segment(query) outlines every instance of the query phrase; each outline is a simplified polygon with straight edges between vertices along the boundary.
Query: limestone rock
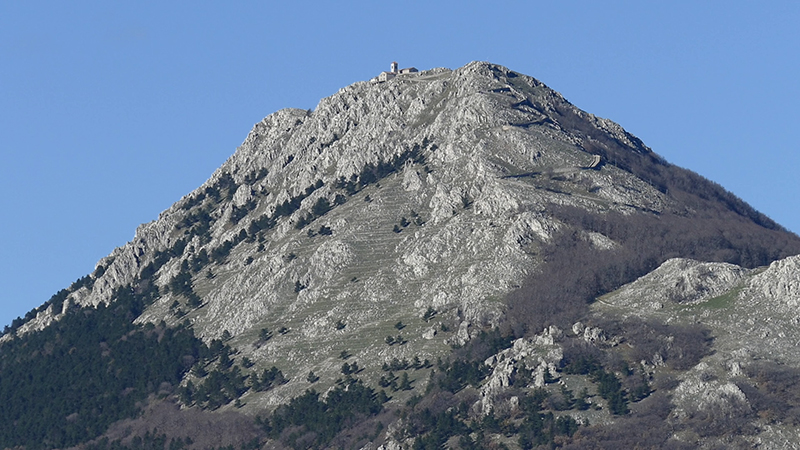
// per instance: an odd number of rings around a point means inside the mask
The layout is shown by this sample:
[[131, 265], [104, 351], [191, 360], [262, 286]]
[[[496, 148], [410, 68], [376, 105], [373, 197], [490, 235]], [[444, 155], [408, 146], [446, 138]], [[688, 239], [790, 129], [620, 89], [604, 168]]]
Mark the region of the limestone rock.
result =
[[779, 299], [782, 305], [782, 309], [788, 313], [796, 315], [797, 307], [800, 306], [800, 276], [800, 256], [796, 256], [780, 260], [773, 263], [765, 270], [761, 273], [754, 276], [748, 285], [749, 291], [760, 297], [771, 299]]
[[[758, 384], [752, 377], [752, 365], [767, 362], [778, 367], [797, 367], [800, 361], [796, 346], [800, 339], [797, 313], [800, 273], [800, 257], [792, 256], [774, 262], [767, 267], [751, 270], [724, 263], [704, 263], [688, 260], [669, 260], [653, 272], [611, 294], [604, 296], [595, 305], [597, 312], [626, 317], [632, 316], [647, 320], [655, 320], [678, 326], [699, 324], [709, 328], [712, 334], [714, 351], [688, 372], [680, 375], [680, 383], [671, 394], [675, 408], [669, 420], [675, 423], [700, 420], [717, 427], [751, 427], [749, 441], [765, 448], [786, 448], [787, 439], [796, 435], [796, 430], [774, 425], [758, 416], [751, 400], [740, 387], [741, 383]], [[657, 354], [644, 365], [656, 369], [666, 364], [661, 355]], [[707, 437], [703, 445], [726, 445]], [[584, 326], [576, 323], [572, 331], [579, 332]], [[655, 301], [662, 304], [661, 308], [648, 307]]]
[[595, 343], [606, 342], [607, 338], [602, 329], [598, 327], [586, 327], [583, 332], [583, 336], [584, 340], [588, 343]]
[[716, 415], [721, 419], [745, 415], [751, 412], [751, 407], [744, 393], [733, 382], [705, 381], [694, 378], [689, 378], [681, 383], [674, 391], [673, 402], [677, 405], [674, 414], [676, 419], [683, 420], [687, 417], [702, 413]]
[[[456, 70], [436, 69], [382, 83], [357, 82], [320, 101], [314, 110], [287, 109], [275, 112], [256, 124], [234, 154], [199, 188], [138, 229], [133, 239], [100, 262], [105, 269], [89, 288], [71, 293], [67, 303], [87, 308], [112, 301], [116, 289], [134, 284], [144, 272], [154, 272], [152, 279], [161, 297], [146, 309], [136, 322], [191, 323], [195, 333], [207, 342], [227, 332], [233, 337], [229, 344], [260, 367], [278, 366], [294, 381], [313, 370], [324, 379], [335, 379], [341, 343], [354, 343], [353, 356], [368, 370], [377, 370], [386, 359], [415, 355], [433, 360], [449, 351], [448, 343], [462, 345], [485, 329], [497, 325], [505, 309], [504, 299], [544, 263], [540, 252], [558, 233], [576, 231], [601, 251], [613, 251], [615, 242], [600, 233], [579, 231], [555, 218], [550, 211], [553, 204], [595, 212], [665, 211], [676, 207], [675, 201], [631, 172], [610, 165], [588, 168], [599, 152], [593, 133], [602, 133], [622, 151], [659, 160], [645, 145], [612, 122], [587, 114], [537, 80], [493, 64], [474, 62]], [[523, 358], [531, 369], [552, 371], [559, 357], [559, 334], [550, 330], [536, 338], [537, 351]], [[307, 385], [293, 381], [249, 401], [245, 409], [274, 404], [303, 392]], [[201, 267], [192, 273], [191, 286], [203, 305], [190, 307], [185, 297], [169, 291], [170, 282], [190, 264]], [[409, 324], [402, 348], [383, 343], [388, 331], [399, 321]], [[292, 330], [255, 346], [261, 328]], [[419, 319], [429, 307], [439, 312], [430, 325]], [[718, 276], [720, 285], [734, 280], [735, 270], [727, 269]], [[43, 326], [58, 315], [43, 315], [27, 327]], [[587, 329], [587, 340], [603, 340], [598, 330]], [[502, 387], [505, 374], [501, 366], [496, 381]]]
[[[558, 378], [557, 366], [563, 357], [563, 351], [557, 343], [563, 335], [562, 330], [552, 326], [530, 339], [521, 338], [514, 341], [513, 345], [488, 358], [484, 364], [492, 369], [491, 375], [485, 380], [480, 389], [480, 399], [475, 406], [475, 410], [482, 415], [488, 414], [497, 407], [496, 399], [514, 384], [515, 375], [522, 368], [534, 370], [534, 387], [542, 387], [545, 383], [545, 371], [553, 380]], [[513, 404], [508, 404], [507, 407], [513, 409]]]
[[625, 303], [630, 307], [635, 308], [634, 304], [644, 308], [659, 309], [666, 303], [695, 304], [719, 296], [735, 287], [750, 271], [732, 264], [722, 263], [704, 263], [687, 259], [675, 258], [664, 262], [659, 268], [620, 290], [614, 297], [615, 302]]

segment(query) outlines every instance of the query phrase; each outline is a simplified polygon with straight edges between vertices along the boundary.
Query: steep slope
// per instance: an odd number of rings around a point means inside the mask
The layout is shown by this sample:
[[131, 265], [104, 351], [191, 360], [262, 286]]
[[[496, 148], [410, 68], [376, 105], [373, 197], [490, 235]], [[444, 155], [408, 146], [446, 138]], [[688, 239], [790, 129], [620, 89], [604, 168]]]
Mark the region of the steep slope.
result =
[[[800, 444], [800, 362], [797, 308], [799, 297], [800, 257], [792, 256], [754, 270], [727, 263], [709, 263], [680, 258], [670, 259], [653, 271], [592, 303], [591, 311], [568, 328], [549, 327], [538, 334], [517, 339], [484, 361], [488, 371], [471, 398], [460, 391], [461, 399], [470, 398], [474, 418], [484, 416], [484, 425], [473, 430], [492, 431], [485, 418], [490, 416], [495, 431], [478, 442], [530, 448], [542, 444], [554, 444], [568, 448], [797, 448]], [[543, 423], [560, 414], [554, 425], [558, 431], [560, 419], [568, 418], [582, 425], [553, 436], [540, 426], [530, 430], [531, 402]], [[412, 442], [413, 435], [397, 433], [389, 437], [399, 444]], [[428, 427], [422, 439], [433, 437], [436, 427]]]
[[[601, 299], [594, 306], [595, 312], [609, 321], [664, 323], [674, 330], [695, 324], [703, 324], [714, 338], [713, 352], [678, 376], [671, 400], [674, 406], [668, 418], [676, 430], [694, 428], [693, 432], [683, 431], [683, 438], [698, 445], [731, 445], [730, 439], [740, 434], [738, 445], [757, 445], [761, 448], [795, 448], [800, 442], [798, 407], [800, 403], [800, 354], [797, 350], [800, 334], [797, 327], [798, 283], [800, 276], [800, 258], [793, 256], [754, 270], [745, 270], [735, 265], [671, 259], [650, 274]], [[629, 339], [631, 332], [623, 327], [614, 327], [615, 331], [642, 359], [641, 364], [655, 374], [663, 370], [670, 332], [664, 334], [661, 348], [636, 338]]]
[[[151, 330], [187, 326], [209, 347], [194, 350], [180, 381], [184, 403], [260, 415], [313, 387], [326, 390], [352, 371], [370, 385], [386, 384], [387, 367], [406, 372], [410, 389], [394, 392], [396, 404], [427, 387], [433, 362], [499, 324], [532, 337], [551, 325], [564, 328], [589, 313], [585, 302], [647, 273], [669, 258], [680, 256], [756, 267], [800, 252], [800, 240], [713, 183], [669, 164], [613, 122], [583, 112], [537, 80], [488, 63], [473, 63], [456, 70], [437, 69], [398, 77], [385, 83], [358, 82], [321, 101], [314, 111], [280, 110], [256, 125], [236, 152], [206, 183], [161, 214], [157, 221], [140, 226], [134, 239], [99, 262], [95, 272], [58, 295], [0, 338], [7, 343], [45, 328], [77, 311], [130, 300], [136, 325], [151, 324]], [[205, 385], [223, 358], [248, 375], [275, 367], [289, 380], [263, 389], [243, 385], [221, 400], [200, 399], [194, 388]], [[715, 294], [747, 274], [738, 267], [706, 290]], [[705, 299], [694, 286], [675, 288], [696, 302]], [[509, 319], [507, 296], [514, 291]], [[574, 267], [587, 268], [570, 279]]]
[[[389, 357], [416, 354], [428, 358], [443, 350], [440, 339], [414, 340], [401, 350], [384, 345], [383, 338], [394, 332], [392, 325], [403, 319], [414, 326], [404, 332], [411, 337], [434, 334], [430, 325], [409, 319], [422, 316], [429, 307], [464, 320], [463, 325], [489, 323], [500, 315], [502, 296], [521, 283], [538, 262], [531, 252], [561, 227], [544, 212], [551, 202], [593, 209], [661, 211], [670, 199], [630, 173], [608, 166], [604, 171], [586, 170], [593, 157], [581, 148], [581, 140], [553, 121], [556, 107], [582, 114], [539, 82], [487, 64], [476, 63], [454, 72], [439, 69], [384, 84], [357, 83], [322, 101], [314, 112], [286, 110], [273, 114], [255, 127], [236, 154], [202, 187], [138, 231], [135, 239], [99, 264], [106, 270], [93, 284], [72, 294], [66, 304], [94, 305], [111, 300], [115, 288], [131, 283], [159, 252], [179, 246], [184, 250], [160, 267], [156, 283], [165, 288], [180, 272], [181, 262], [209, 255], [214, 261], [194, 263], [192, 284], [205, 305], [189, 314], [196, 333], [209, 340], [228, 330], [235, 338], [232, 344], [254, 359], [290, 363], [303, 373], [327, 358], [334, 365], [344, 336], [362, 335], [365, 340], [348, 345], [365, 349], [376, 364]], [[164, 294], [139, 320], [174, 323], [185, 319], [169, 309], [175, 300], [185, 304], [183, 296]], [[273, 330], [287, 326], [293, 334], [256, 350], [250, 347], [263, 327]], [[636, 151], [647, 151], [615, 125], [587, 115], [587, 119]], [[227, 242], [236, 242], [231, 254], [216, 259]], [[348, 325], [341, 331], [334, 327], [339, 321]], [[333, 234], [318, 233], [323, 225]], [[314, 222], [297, 228], [308, 217]], [[306, 346], [307, 354], [294, 354]]]

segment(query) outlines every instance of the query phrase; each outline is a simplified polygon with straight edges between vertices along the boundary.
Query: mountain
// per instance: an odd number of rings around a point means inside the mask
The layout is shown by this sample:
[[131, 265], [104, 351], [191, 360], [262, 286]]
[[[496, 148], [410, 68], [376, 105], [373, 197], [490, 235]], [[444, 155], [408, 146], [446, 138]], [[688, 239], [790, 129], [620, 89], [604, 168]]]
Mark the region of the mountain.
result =
[[354, 84], [321, 101], [315, 110], [282, 109], [256, 124], [241, 146], [204, 184], [137, 231], [133, 240], [100, 261], [94, 271], [8, 327], [0, 339], [0, 445], [30, 448], [201, 448], [231, 446], [245, 448], [403, 448], [554, 445], [572, 448], [674, 447], [771, 445], [800, 441], [796, 428], [800, 397], [794, 324], [800, 239], [716, 184], [664, 160], [614, 122], [583, 112], [539, 81], [497, 65], [475, 62], [456, 70], [436, 69]]

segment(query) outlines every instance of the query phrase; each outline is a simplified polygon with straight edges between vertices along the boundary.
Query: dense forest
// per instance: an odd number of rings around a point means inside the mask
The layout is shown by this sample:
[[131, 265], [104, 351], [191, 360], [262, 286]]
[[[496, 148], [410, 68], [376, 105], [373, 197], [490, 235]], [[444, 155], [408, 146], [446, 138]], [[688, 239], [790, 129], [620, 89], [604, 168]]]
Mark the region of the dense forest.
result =
[[137, 414], [141, 403], [150, 395], [167, 396], [179, 384], [185, 372], [197, 361], [210, 356], [206, 347], [185, 327], [171, 328], [164, 325], [134, 326], [132, 321], [141, 311], [141, 296], [122, 288], [116, 295], [116, 301], [109, 306], [102, 304], [95, 308], [74, 308], [61, 320], [40, 332], [27, 334], [0, 346], [0, 417], [0, 443], [3, 447], [50, 448], [68, 447], [98, 436], [114, 421]]

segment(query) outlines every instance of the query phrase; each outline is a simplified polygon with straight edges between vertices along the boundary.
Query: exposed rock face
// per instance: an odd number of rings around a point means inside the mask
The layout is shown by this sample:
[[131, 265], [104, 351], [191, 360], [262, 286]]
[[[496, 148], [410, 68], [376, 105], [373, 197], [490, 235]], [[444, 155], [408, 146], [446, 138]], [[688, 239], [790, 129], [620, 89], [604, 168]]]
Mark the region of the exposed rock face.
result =
[[675, 415], [674, 420], [684, 420], [689, 416], [701, 414], [717, 415], [719, 418], [746, 415], [751, 412], [751, 407], [745, 395], [737, 385], [729, 381], [712, 380], [703, 381], [701, 376], [708, 367], [705, 363], [701, 363], [675, 390], [673, 400], [677, 407], [673, 414]]
[[[730, 264], [704, 263], [688, 260], [670, 260], [651, 273], [607, 296], [597, 303], [597, 311], [606, 316], [632, 316], [674, 324], [701, 324], [710, 328], [714, 339], [714, 352], [682, 376], [680, 383], [673, 393], [672, 401], [675, 406], [670, 420], [677, 424], [696, 419], [718, 426], [717, 432], [731, 428], [746, 429], [751, 441], [763, 448], [786, 448], [788, 442], [796, 443], [797, 429], [784, 423], [770, 424], [759, 419], [751, 402], [765, 402], [759, 394], [743, 392], [741, 386], [757, 385], [767, 380], [774, 382], [781, 370], [788, 370], [781, 377], [795, 377], [800, 360], [797, 344], [800, 340], [798, 306], [798, 281], [800, 277], [800, 257], [792, 256], [775, 262], [764, 268], [748, 270]], [[769, 369], [764, 369], [763, 364], [775, 364]], [[690, 300], [674, 302], [674, 298]]]
[[782, 362], [796, 364], [800, 363], [800, 356], [795, 347], [800, 338], [797, 326], [800, 321], [797, 311], [800, 274], [800, 256], [793, 256], [772, 263], [769, 267], [751, 270], [725, 263], [704, 263], [682, 259], [669, 260], [651, 273], [603, 298], [598, 304], [603, 311], [613, 311], [623, 316], [653, 317], [668, 322], [688, 322], [695, 321], [711, 326], [715, 333], [715, 348], [729, 352], [724, 358], [727, 369], [735, 376], [740, 372], [739, 367], [756, 358], [777, 358]]
[[790, 257], [785, 259], [774, 262], [764, 271], [754, 276], [748, 286], [748, 293], [765, 300], [770, 299], [781, 299], [780, 307], [786, 312], [790, 314], [796, 314], [798, 305], [800, 304], [800, 270], [800, 257]]
[[[480, 389], [480, 400], [475, 406], [480, 415], [488, 414], [498, 407], [495, 400], [512, 385], [516, 374], [521, 369], [528, 369], [533, 371], [533, 378], [532, 387], [541, 387], [545, 385], [545, 377], [556, 379], [558, 375], [556, 369], [563, 356], [561, 348], [558, 344], [564, 333], [556, 327], [551, 327], [531, 339], [520, 338], [513, 342], [513, 346], [492, 356], [485, 361], [486, 366], [491, 367], [492, 373]], [[513, 409], [515, 402], [512, 397], [507, 404], [499, 406]]]
[[[21, 334], [38, 331], [45, 328], [55, 320], [61, 312], [59, 311], [54, 311], [53, 305], [49, 305], [44, 311], [37, 313], [36, 317], [22, 325], [18, 331]], [[0, 343], [4, 337], [7, 339], [11, 336], [3, 336], [0, 340]]]
[[[668, 369], [661, 355], [656, 354], [652, 361], [642, 361], [639, 370], [651, 377], [658, 373], [668, 373], [676, 378], [673, 387], [661, 387], [670, 397], [671, 412], [664, 419], [674, 431], [673, 439], [703, 448], [716, 446], [739, 447], [744, 443], [762, 448], [796, 448], [798, 432], [793, 421], [776, 419], [770, 404], [793, 404], [798, 400], [793, 389], [781, 393], [778, 386], [796, 386], [800, 357], [795, 344], [800, 341], [797, 310], [800, 255], [776, 261], [767, 267], [751, 270], [725, 263], [706, 263], [685, 259], [671, 259], [652, 272], [604, 297], [594, 304], [594, 312], [603, 317], [637, 318], [668, 324], [673, 327], [700, 324], [709, 328], [714, 339], [713, 351], [684, 372]], [[518, 399], [509, 395], [526, 387], [514, 382], [522, 370], [533, 369], [529, 389], [543, 387], [552, 391], [552, 384], [574, 389], [586, 384], [582, 377], [555, 371], [564, 359], [563, 346], [566, 338], [600, 349], [622, 348], [623, 353], [636, 348], [637, 342], [625, 340], [625, 329], [610, 333], [598, 327], [576, 322], [567, 333], [552, 326], [532, 338], [516, 340], [512, 346], [488, 358], [484, 363], [493, 370], [481, 386], [473, 411], [478, 416], [494, 412], [509, 415], [517, 406]], [[614, 417], [589, 409], [584, 412], [571, 412], [571, 416], [594, 423], [614, 423]], [[675, 336], [666, 335], [661, 337], [671, 344]], [[698, 436], [688, 429], [702, 430]], [[764, 390], [765, 385], [776, 391]]]
[[[188, 320], [206, 342], [230, 334], [230, 345], [260, 368], [278, 366], [291, 381], [267, 392], [247, 392], [243, 412], [250, 413], [283, 403], [310, 387], [309, 370], [320, 377], [318, 388], [333, 385], [346, 354], [364, 370], [362, 377], [374, 383], [386, 361], [419, 358], [433, 361], [501, 320], [507, 295], [547, 263], [541, 251], [561, 233], [571, 232], [600, 252], [614, 252], [620, 245], [608, 236], [557, 219], [550, 211], [554, 204], [599, 214], [614, 212], [626, 215], [672, 213], [691, 214], [691, 209], [626, 166], [607, 164], [609, 147], [665, 167], [669, 166], [618, 125], [579, 110], [537, 80], [492, 64], [474, 62], [457, 70], [435, 69], [381, 83], [358, 82], [321, 101], [314, 111], [283, 109], [258, 122], [239, 148], [205, 184], [162, 213], [157, 220], [139, 227], [133, 240], [99, 262], [91, 282], [70, 293], [61, 310], [49, 307], [18, 330], [20, 334], [44, 328], [72, 306], [91, 307], [114, 300], [115, 291], [147, 278], [159, 288], [159, 297], [136, 321], [175, 324]], [[755, 357], [800, 364], [797, 305], [800, 301], [800, 257], [792, 257], [754, 271], [730, 264], [675, 259], [594, 304], [597, 314], [655, 319], [668, 323], [703, 323], [713, 328], [717, 352], [680, 379], [675, 392], [675, 421], [717, 410], [745, 416], [752, 413], [749, 399], [736, 383]], [[614, 348], [623, 340], [595, 326], [578, 322], [569, 327], [537, 330], [484, 362], [493, 372], [480, 388], [473, 410], [479, 415], [518, 408], [519, 397], [505, 397], [520, 370], [531, 371], [529, 390], [557, 381], [583, 388], [589, 382], [560, 379], [557, 370], [565, 355], [561, 343], [566, 335], [588, 346]], [[590, 411], [584, 414], [592, 424], [609, 418]], [[174, 280], [189, 276], [192, 296]], [[415, 375], [414, 388], [425, 388], [425, 377]], [[652, 371], [664, 361], [653, 360], [642, 365]], [[401, 448], [399, 441], [390, 440], [383, 448]], [[262, 329], [273, 332], [270, 339], [260, 339]], [[769, 436], [785, 436], [782, 429]]]
[[736, 265], [724, 263], [706, 263], [680, 258], [676, 258], [667, 261], [657, 269], [617, 292], [615, 296], [615, 302], [624, 302], [632, 309], [641, 308], [662, 309], [666, 303], [695, 304], [721, 295], [735, 287], [749, 271]]
[[[650, 152], [615, 123], [583, 113], [537, 80], [487, 63], [473, 63], [457, 70], [436, 69], [378, 84], [359, 82], [322, 101], [314, 111], [290, 109], [275, 112], [256, 125], [238, 150], [204, 185], [161, 214], [157, 221], [140, 226], [134, 239], [99, 263], [106, 269], [92, 286], [71, 294], [70, 301], [88, 307], [111, 300], [115, 288], [132, 283], [148, 264], [184, 240], [187, 245], [160, 267], [156, 279], [163, 293], [186, 261], [208, 254], [245, 233], [248, 238], [235, 244], [227, 257], [215, 261], [192, 279], [194, 289], [204, 304], [184, 317], [169, 308], [176, 300], [188, 310], [182, 295], [165, 294], [138, 320], [173, 323], [189, 318], [197, 334], [209, 340], [227, 331], [234, 337], [233, 345], [258, 364], [290, 365], [300, 374], [312, 369], [323, 374], [336, 366], [335, 354], [359, 335], [374, 341], [353, 355], [367, 364], [379, 364], [387, 358], [414, 354], [431, 358], [447, 349], [445, 342], [462, 344], [482, 326], [496, 323], [503, 310], [502, 298], [538, 266], [535, 250], [564, 227], [545, 212], [548, 204], [572, 205], [593, 210], [661, 210], [671, 203], [665, 195], [628, 172], [607, 166], [599, 170], [587, 170], [594, 157], [583, 148], [587, 138], [558, 124], [556, 108], [566, 109], [636, 152]], [[385, 346], [381, 341], [398, 319], [409, 323], [408, 335], [417, 337], [402, 348]], [[428, 307], [438, 311], [437, 320], [456, 321], [455, 333], [439, 333], [419, 320]], [[292, 330], [257, 348], [252, 345], [260, 328]], [[203, 234], [188, 231], [192, 217], [206, 211], [210, 228]], [[612, 248], [614, 243], [596, 232], [585, 237], [602, 248]], [[258, 234], [258, 218], [277, 215], [276, 223]], [[293, 211], [280, 213], [281, 203], [297, 202]], [[314, 208], [323, 201], [331, 208]], [[222, 193], [211, 202], [215, 190]]]
[[[557, 123], [529, 126], [564, 99], [537, 81], [488, 64], [475, 63], [453, 72], [441, 69], [384, 84], [357, 83], [322, 101], [314, 112], [283, 109], [256, 125], [237, 153], [216, 172], [204, 187], [213, 185], [225, 174], [230, 174], [238, 185], [231, 202], [214, 212], [224, 219], [233, 207], [239, 207], [254, 199], [258, 203], [249, 217], [268, 211], [322, 179], [325, 185], [303, 201], [302, 212], [320, 198], [333, 199], [337, 179], [357, 176], [367, 164], [383, 163], [428, 140], [423, 149], [425, 164], [407, 161], [400, 171], [320, 220], [320, 225], [330, 226], [352, 261], [374, 261], [395, 278], [424, 284], [413, 298], [416, 308], [474, 304], [491, 295], [505, 293], [536, 264], [523, 250], [525, 245], [546, 241], [560, 227], [540, 211], [547, 202], [583, 204], [591, 200], [543, 192], [507, 175], [551, 170], [564, 171], [576, 182], [595, 185], [598, 199], [624, 200], [617, 208], [645, 207], [659, 210], [666, 201], [662, 194], [646, 185], [639, 185], [634, 195], [614, 191], [637, 185], [639, 180], [622, 171], [580, 171], [592, 157], [579, 149], [580, 140], [561, 129]], [[181, 236], [173, 229], [183, 215], [180, 201], [153, 223], [141, 227], [132, 243], [115, 252], [115, 260], [91, 294], [81, 299], [81, 304], [95, 304], [110, 297], [109, 287], [129, 282], [137, 266], [146, 263], [153, 249], [166, 248]], [[295, 266], [309, 266], [311, 270], [293, 275], [309, 278], [305, 301], [317, 300], [333, 273], [343, 273], [347, 264], [320, 268], [324, 263], [315, 247], [323, 242], [303, 242], [306, 234], [295, 231], [290, 220], [274, 229], [266, 254], [253, 254], [257, 259], [248, 277], [267, 281], [276, 277], [256, 268], [284, 249], [308, 248], [307, 255], [297, 255]], [[247, 218], [235, 226], [218, 219], [212, 230], [212, 240], [206, 244], [192, 243], [196, 249], [213, 248], [248, 226]], [[365, 283], [376, 283], [370, 297], [396, 296], [397, 286], [383, 276], [361, 277]], [[613, 123], [589, 117], [624, 143], [632, 139]], [[233, 324], [257, 320], [215, 317], [215, 324], [236, 334], [242, 330]], [[422, 223], [391, 234], [393, 222], [415, 220], [414, 211]], [[265, 167], [269, 174], [250, 185], [245, 179]], [[284, 301], [274, 292], [263, 302]], [[249, 290], [242, 298], [255, 298]], [[187, 197], [195, 198], [202, 189]]]

